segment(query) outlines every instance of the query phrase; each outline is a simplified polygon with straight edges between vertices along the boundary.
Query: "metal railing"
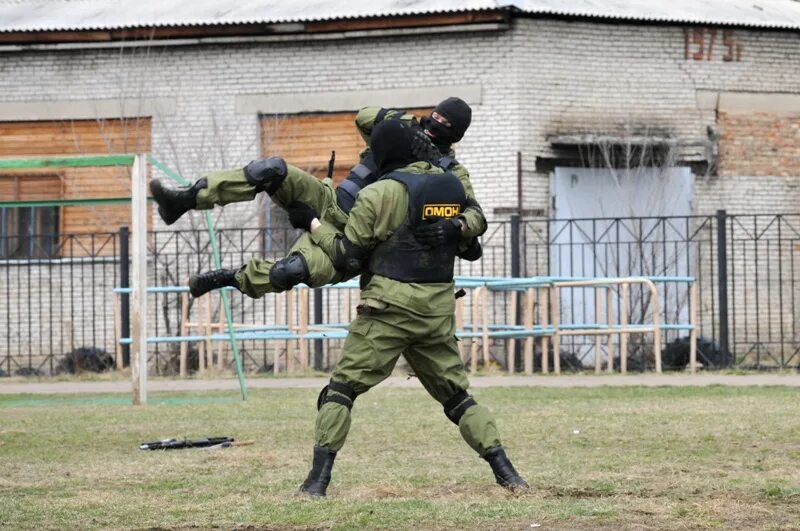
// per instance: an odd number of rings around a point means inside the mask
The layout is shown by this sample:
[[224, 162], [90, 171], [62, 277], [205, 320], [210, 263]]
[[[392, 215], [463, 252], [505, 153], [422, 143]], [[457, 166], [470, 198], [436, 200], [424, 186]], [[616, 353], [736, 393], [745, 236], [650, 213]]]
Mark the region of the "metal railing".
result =
[[[483, 238], [484, 257], [476, 263], [458, 262], [456, 274], [464, 276], [567, 276], [571, 277], [688, 276], [696, 278], [698, 293], [698, 362], [704, 366], [758, 368], [798, 367], [800, 361], [800, 214], [732, 215], [721, 212], [707, 216], [551, 220], [538, 218], [492, 222]], [[126, 286], [125, 231], [91, 234], [27, 235], [42, 251], [39, 258], [0, 259], [0, 369], [7, 373], [55, 373], [62, 357], [80, 347], [95, 348], [115, 354], [113, 287]], [[161, 231], [150, 233], [151, 286], [183, 284], [190, 274], [213, 268], [207, 232], [201, 231]], [[254, 256], [282, 257], [297, 234], [293, 229], [253, 229], [217, 229], [223, 265], [235, 268]], [[179, 295], [164, 293], [151, 298], [149, 309], [152, 335], [179, 335], [182, 317]], [[273, 322], [288, 311], [267, 298], [255, 300], [234, 294], [231, 302], [237, 323], [256, 325]], [[595, 310], [590, 288], [573, 288], [559, 300], [561, 322], [591, 322]], [[315, 292], [309, 305], [310, 321], [340, 322], [338, 309], [344, 306], [344, 293]], [[661, 302], [661, 315], [675, 322], [686, 320], [689, 304], [686, 293], [675, 286], [665, 286]], [[631, 287], [626, 323], [647, 323], [654, 302], [646, 289]], [[178, 349], [169, 345], [153, 345], [150, 354], [156, 374], [178, 372]], [[267, 368], [270, 356], [261, 341], [244, 339], [240, 343], [245, 364], [250, 370]], [[521, 300], [512, 305], [510, 296], [494, 301], [489, 310], [498, 321], [522, 324], [524, 316]], [[644, 368], [653, 362], [653, 344], [641, 339], [627, 344], [632, 361], [642, 357]], [[582, 359], [594, 346], [593, 340], [564, 338], [560, 349]], [[314, 344], [314, 366], [324, 369], [330, 365], [332, 344]], [[662, 334], [661, 349], [686, 339], [684, 330], [667, 330]], [[499, 339], [492, 347], [501, 352], [510, 345]], [[121, 308], [123, 331], [126, 302], [123, 297]], [[494, 356], [504, 366], [504, 353]]]

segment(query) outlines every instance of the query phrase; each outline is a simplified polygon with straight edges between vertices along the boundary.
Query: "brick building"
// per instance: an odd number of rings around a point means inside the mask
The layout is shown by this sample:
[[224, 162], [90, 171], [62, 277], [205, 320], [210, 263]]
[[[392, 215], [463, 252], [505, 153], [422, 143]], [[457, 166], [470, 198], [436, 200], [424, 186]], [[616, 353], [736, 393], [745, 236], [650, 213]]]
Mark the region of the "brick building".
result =
[[[413, 8], [393, 0], [365, 3], [316, 2], [311, 14], [300, 1], [278, 7], [258, 2], [220, 12], [216, 3], [201, 2], [164, 9], [149, 0], [132, 7], [110, 2], [39, 2], [35, 4], [0, 1], [0, 157], [151, 150], [153, 155], [192, 179], [214, 168], [240, 166], [259, 155], [276, 153], [321, 175], [331, 149], [337, 150], [339, 177], [354, 160], [361, 145], [350, 121], [359, 106], [373, 104], [425, 110], [446, 96], [459, 95], [473, 106], [473, 124], [458, 149], [459, 160], [470, 169], [475, 191], [491, 220], [500, 222], [517, 212], [528, 218], [669, 216], [710, 215], [721, 209], [736, 215], [797, 213], [800, 195], [800, 4], [792, 0], [662, 2], [516, 1], [439, 2]], [[90, 177], [52, 172], [0, 173], [1, 200], [113, 196], [124, 191], [128, 175], [95, 173]], [[129, 217], [124, 208], [76, 210], [65, 207], [49, 214], [3, 211], [0, 238], [27, 224], [34, 232], [114, 230]], [[263, 203], [227, 208], [222, 225], [256, 227], [275, 224]], [[656, 172], [679, 196], [648, 189], [648, 201], [633, 200], [645, 179], [642, 168], [667, 168]], [[525, 269], [531, 275], [547, 267], [548, 259], [528, 254]], [[788, 326], [800, 317], [794, 303], [789, 313], [775, 320], [774, 326]], [[710, 264], [696, 259], [678, 272], [694, 274]], [[711, 322], [715, 312], [711, 291], [703, 308]], [[789, 243], [783, 256], [799, 261], [798, 248]], [[180, 227], [189, 228], [201, 220], [190, 216]], [[757, 318], [758, 309], [746, 307], [741, 314]], [[731, 287], [747, 293], [746, 282]]]

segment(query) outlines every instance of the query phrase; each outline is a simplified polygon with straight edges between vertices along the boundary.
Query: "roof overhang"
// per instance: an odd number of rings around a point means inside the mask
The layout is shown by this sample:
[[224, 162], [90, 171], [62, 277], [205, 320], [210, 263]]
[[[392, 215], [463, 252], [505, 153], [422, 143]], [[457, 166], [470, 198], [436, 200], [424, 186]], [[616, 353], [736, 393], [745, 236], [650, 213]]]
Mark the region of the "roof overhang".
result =
[[327, 40], [335, 38], [348, 38], [410, 34], [470, 31], [495, 31], [507, 29], [510, 15], [509, 10], [483, 10], [470, 12], [378, 17], [318, 21], [189, 25], [172, 25], [141, 27], [22, 31], [0, 31], [0, 44], [101, 43], [128, 43], [145, 42], [150, 45], [167, 44], [172, 41], [194, 44], [217, 41], [234, 43], [243, 40], [283, 41], [288, 40]]

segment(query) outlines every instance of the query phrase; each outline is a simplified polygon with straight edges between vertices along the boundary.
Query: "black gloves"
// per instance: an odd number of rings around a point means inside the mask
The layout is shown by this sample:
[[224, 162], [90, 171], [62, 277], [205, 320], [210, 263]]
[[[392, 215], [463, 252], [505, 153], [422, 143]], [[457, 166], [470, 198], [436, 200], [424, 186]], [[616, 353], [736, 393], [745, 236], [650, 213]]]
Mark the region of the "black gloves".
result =
[[437, 148], [433, 145], [432, 140], [420, 127], [414, 127], [412, 135], [411, 150], [412, 153], [417, 160], [429, 162], [434, 161], [441, 157], [441, 154]]
[[306, 204], [298, 201], [294, 201], [288, 205], [289, 222], [294, 228], [309, 231], [311, 223], [314, 218], [318, 218], [318, 214], [313, 208]]
[[468, 246], [463, 250], [458, 253], [457, 256], [462, 259], [471, 262], [476, 261], [482, 257], [482, 247], [480, 243], [477, 238], [472, 238]]
[[446, 219], [443, 218], [433, 223], [418, 226], [413, 229], [414, 234], [417, 240], [423, 245], [427, 247], [434, 247], [449, 244], [453, 244], [459, 240], [462, 232], [460, 220], [458, 218]]

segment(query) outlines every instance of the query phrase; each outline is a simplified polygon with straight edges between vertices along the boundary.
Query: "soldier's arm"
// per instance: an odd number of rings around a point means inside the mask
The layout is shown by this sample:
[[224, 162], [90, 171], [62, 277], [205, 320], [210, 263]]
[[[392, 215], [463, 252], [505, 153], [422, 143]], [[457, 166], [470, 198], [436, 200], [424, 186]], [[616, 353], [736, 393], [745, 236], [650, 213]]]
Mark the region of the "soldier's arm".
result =
[[401, 110], [385, 108], [376, 106], [368, 106], [359, 110], [356, 116], [355, 124], [360, 134], [368, 145], [371, 133], [378, 117], [382, 115], [382, 119], [390, 118], [394, 118], [401, 114], [400, 120], [404, 122], [409, 122], [415, 117]]
[[330, 223], [318, 220], [316, 223], [312, 222], [310, 230], [310, 237], [313, 242], [323, 250], [328, 257], [333, 260], [336, 242], [342, 237], [342, 232], [337, 229]]
[[343, 233], [339, 232], [326, 222], [311, 227], [311, 237], [331, 259], [338, 270], [353, 273], [359, 272], [370, 251], [378, 242], [388, 239], [394, 230], [402, 223], [408, 209], [408, 199], [402, 184], [392, 181], [382, 181], [363, 190], [359, 195], [351, 212]]
[[459, 164], [451, 172], [458, 177], [464, 188], [467, 199], [467, 205], [463, 213], [459, 215], [464, 225], [462, 232], [462, 239], [472, 239], [485, 233], [487, 229], [487, 222], [483, 212], [476, 198], [470, 181], [468, 172], [464, 166]]

